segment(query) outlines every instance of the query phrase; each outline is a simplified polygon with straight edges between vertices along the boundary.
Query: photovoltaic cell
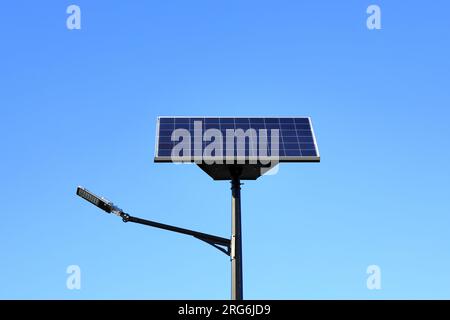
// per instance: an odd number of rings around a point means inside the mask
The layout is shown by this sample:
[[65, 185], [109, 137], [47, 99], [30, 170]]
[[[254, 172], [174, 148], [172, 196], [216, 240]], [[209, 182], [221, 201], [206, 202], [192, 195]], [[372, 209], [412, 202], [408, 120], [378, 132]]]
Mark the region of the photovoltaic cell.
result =
[[[188, 133], [191, 138], [191, 156], [194, 157], [199, 151], [202, 155], [205, 148], [212, 142], [204, 140], [204, 135], [207, 130], [216, 129], [220, 131], [223, 137], [222, 143], [223, 147], [223, 155], [226, 155], [226, 142], [227, 130], [236, 130], [240, 129], [246, 132], [252, 129], [256, 131], [256, 144], [251, 144], [248, 137], [245, 140], [245, 144], [243, 149], [234, 143], [234, 156], [243, 155], [248, 158], [252, 155], [261, 151], [260, 140], [261, 130], [267, 130], [267, 146], [265, 154], [270, 155], [275, 151], [271, 143], [271, 130], [278, 130], [279, 134], [278, 147], [279, 162], [319, 161], [320, 157], [315, 138], [310, 117], [304, 117], [186, 117], [159, 117], [157, 124], [156, 151], [155, 161], [160, 162], [168, 162], [173, 161], [171, 157], [173, 149], [180, 141], [173, 136], [174, 132], [178, 132]], [[200, 143], [196, 144], [193, 137], [197, 135], [201, 137]], [[201, 124], [196, 127], [195, 122]]]

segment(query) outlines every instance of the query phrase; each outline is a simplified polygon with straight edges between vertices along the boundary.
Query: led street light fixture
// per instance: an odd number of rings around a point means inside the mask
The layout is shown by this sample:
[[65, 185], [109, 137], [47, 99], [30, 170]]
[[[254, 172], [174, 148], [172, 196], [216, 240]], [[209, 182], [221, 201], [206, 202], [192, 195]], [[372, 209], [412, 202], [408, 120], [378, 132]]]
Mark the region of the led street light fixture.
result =
[[100, 197], [94, 194], [85, 188], [81, 187], [77, 187], [77, 195], [101, 209], [107, 212], [108, 213], [112, 213], [120, 216], [124, 213], [123, 212], [120, 208], [116, 207], [112, 202], [102, 197]]

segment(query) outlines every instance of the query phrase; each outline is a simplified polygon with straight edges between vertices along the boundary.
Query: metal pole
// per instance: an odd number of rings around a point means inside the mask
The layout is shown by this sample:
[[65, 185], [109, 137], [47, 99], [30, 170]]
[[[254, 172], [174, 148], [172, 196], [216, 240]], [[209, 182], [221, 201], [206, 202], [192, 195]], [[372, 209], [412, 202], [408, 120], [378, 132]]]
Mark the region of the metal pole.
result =
[[124, 222], [131, 222], [149, 226], [157, 228], [175, 232], [184, 234], [192, 236], [202, 240], [208, 242], [227, 247], [230, 245], [230, 240], [220, 237], [204, 233], [182, 228], [156, 222], [135, 217], [129, 215], [123, 212], [122, 217]]
[[240, 180], [238, 176], [234, 176], [231, 182], [232, 188], [232, 226], [231, 249], [231, 253], [230, 255], [231, 259], [232, 271], [232, 291], [231, 300], [243, 300], [243, 283], [242, 260], [242, 250], [241, 227], [241, 208], [240, 185]]

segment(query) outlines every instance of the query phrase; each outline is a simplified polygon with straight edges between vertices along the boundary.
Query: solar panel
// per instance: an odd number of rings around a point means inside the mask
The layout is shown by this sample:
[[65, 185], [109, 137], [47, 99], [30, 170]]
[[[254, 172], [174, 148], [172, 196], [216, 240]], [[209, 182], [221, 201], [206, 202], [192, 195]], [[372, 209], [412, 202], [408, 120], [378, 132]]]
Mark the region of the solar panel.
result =
[[269, 160], [281, 162], [320, 162], [320, 157], [310, 117], [159, 117], [157, 124], [156, 149], [155, 162], [191, 162], [211, 164], [240, 162], [245, 163], [250, 161], [263, 162]]

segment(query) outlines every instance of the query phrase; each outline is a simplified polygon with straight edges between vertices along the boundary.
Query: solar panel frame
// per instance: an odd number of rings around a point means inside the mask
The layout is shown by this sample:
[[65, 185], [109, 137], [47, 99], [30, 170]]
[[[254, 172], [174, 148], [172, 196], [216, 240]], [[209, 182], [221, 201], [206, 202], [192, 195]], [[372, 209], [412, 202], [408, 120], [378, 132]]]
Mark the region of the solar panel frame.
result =
[[[263, 128], [268, 130], [266, 121], [269, 120], [269, 123], [277, 124], [271, 121], [278, 120], [278, 125], [273, 127], [281, 130], [282, 124], [281, 120], [283, 120], [283, 125], [288, 129], [288, 126], [292, 124], [296, 127], [297, 125], [304, 126], [309, 126], [309, 129], [302, 130], [296, 129], [289, 131], [295, 131], [288, 133], [297, 138], [298, 149], [301, 153], [304, 151], [309, 154], [311, 150], [315, 150], [315, 155], [293, 156], [279, 155], [277, 162], [320, 162], [320, 154], [314, 129], [310, 116], [227, 116], [222, 117], [214, 116], [158, 116], [157, 120], [155, 140], [155, 151], [154, 162], [193, 162], [197, 163], [209, 161], [216, 161], [217, 157], [196, 157], [192, 147], [194, 143], [192, 138], [191, 143], [191, 155], [186, 157], [179, 157], [178, 161], [173, 161], [172, 156], [159, 156], [160, 129], [161, 123], [166, 119], [173, 119], [173, 130], [177, 129], [177, 119], [180, 124], [189, 124], [188, 130], [191, 134], [195, 130], [191, 128], [190, 123], [194, 121], [202, 121], [202, 131], [207, 130], [206, 125], [206, 119], [217, 121], [218, 125], [229, 123], [233, 120], [233, 124], [230, 128], [235, 129], [242, 128], [234, 123], [235, 119], [249, 119], [249, 124], [252, 129], [251, 119], [257, 120], [259, 119], [263, 120], [264, 126]], [[259, 156], [255, 157], [245, 156], [226, 156], [226, 152], [224, 147], [224, 154], [221, 158], [223, 162], [232, 161], [250, 161], [254, 160], [258, 161]], [[283, 136], [280, 132], [279, 153], [283, 150], [283, 155], [288, 150], [295, 150], [293, 149], [285, 149], [283, 140]], [[313, 145], [313, 149], [301, 149], [302, 144]], [[204, 150], [204, 145], [211, 143], [202, 140], [202, 153]], [[305, 136], [299, 136], [295, 132], [304, 131]], [[311, 137], [312, 143], [306, 143], [306, 137]], [[222, 128], [213, 127], [223, 132]], [[310, 131], [311, 136], [305, 134]], [[297, 123], [296, 120], [305, 120]], [[173, 141], [172, 146], [177, 143]], [[283, 130], [284, 133], [290, 130]], [[300, 142], [300, 138], [305, 141]], [[292, 123], [288, 122], [292, 119]], [[246, 143], [247, 146], [247, 139], [245, 139]]]

